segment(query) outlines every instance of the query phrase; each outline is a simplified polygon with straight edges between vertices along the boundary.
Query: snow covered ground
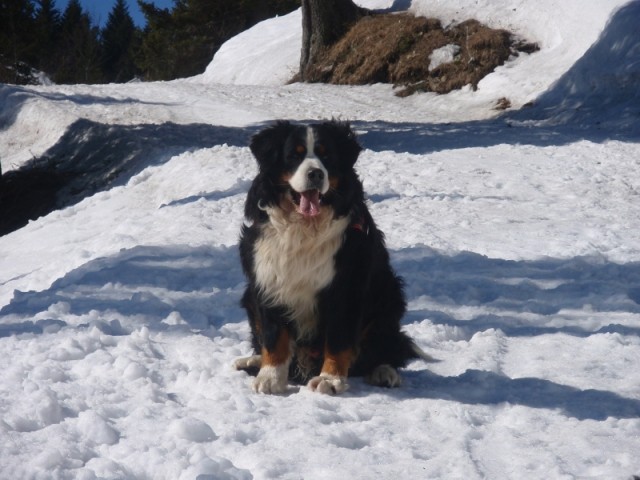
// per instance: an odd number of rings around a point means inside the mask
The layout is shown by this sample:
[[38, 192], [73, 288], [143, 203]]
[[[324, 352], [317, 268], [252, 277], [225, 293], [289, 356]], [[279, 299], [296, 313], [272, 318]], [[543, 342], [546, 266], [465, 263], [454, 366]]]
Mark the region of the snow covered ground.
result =
[[[436, 15], [448, 22], [474, 17], [512, 30], [541, 45], [541, 52], [516, 58], [482, 81], [478, 90], [397, 98], [390, 86], [342, 87], [318, 85], [283, 85], [285, 68], [296, 70], [300, 13], [265, 22], [229, 42], [226, 48], [256, 53], [252, 58], [220, 53], [203, 76], [175, 82], [127, 85], [22, 87], [0, 86], [0, 159], [5, 173], [36, 157], [54, 157], [65, 167], [80, 165], [89, 171], [82, 189], [65, 192], [64, 207], [0, 239], [0, 479], [369, 479], [373, 478], [510, 479], [624, 479], [640, 474], [640, 40], [640, 2], [619, 0], [476, 0], [396, 2], [377, 0], [361, 3], [378, 8], [398, 7]], [[408, 365], [401, 389], [381, 391], [354, 379], [351, 389], [340, 397], [322, 396], [294, 386], [283, 397], [253, 394], [248, 376], [230, 368], [234, 359], [249, 352], [247, 319], [238, 304], [244, 283], [236, 251], [244, 196], [256, 168], [247, 146], [249, 136], [274, 118], [314, 120], [333, 116], [351, 120], [365, 148], [357, 165], [379, 226], [386, 232], [394, 266], [405, 279], [409, 310], [403, 326], [439, 363]], [[492, 108], [502, 96], [518, 107], [535, 100], [534, 105], [500, 115]]]

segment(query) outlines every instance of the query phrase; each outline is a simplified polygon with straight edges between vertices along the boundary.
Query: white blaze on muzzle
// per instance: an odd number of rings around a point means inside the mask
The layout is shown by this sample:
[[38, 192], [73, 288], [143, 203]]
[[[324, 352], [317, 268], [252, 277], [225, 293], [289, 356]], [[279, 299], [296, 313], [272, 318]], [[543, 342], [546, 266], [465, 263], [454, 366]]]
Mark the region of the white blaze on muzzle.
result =
[[321, 195], [326, 194], [329, 189], [329, 184], [328, 171], [320, 160], [316, 157], [314, 152], [315, 142], [315, 137], [312, 127], [307, 128], [307, 153], [306, 157], [298, 167], [289, 181], [291, 188], [296, 192], [300, 194], [300, 203], [298, 208], [301, 214], [307, 216], [314, 216], [320, 213], [320, 201]]

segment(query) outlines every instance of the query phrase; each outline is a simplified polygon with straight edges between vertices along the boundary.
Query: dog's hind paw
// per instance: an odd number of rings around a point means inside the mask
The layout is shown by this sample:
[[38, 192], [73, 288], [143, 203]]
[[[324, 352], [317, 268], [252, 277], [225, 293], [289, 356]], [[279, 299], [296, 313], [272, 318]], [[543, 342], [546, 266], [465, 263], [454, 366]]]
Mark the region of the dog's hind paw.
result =
[[251, 370], [255, 369], [259, 370], [261, 366], [262, 362], [262, 355], [252, 355], [254, 356], [239, 358], [234, 361], [233, 367], [237, 370]]
[[345, 377], [324, 374], [313, 378], [307, 384], [308, 388], [315, 392], [332, 395], [338, 394], [342, 393], [348, 389], [348, 384]]
[[364, 379], [365, 382], [371, 385], [390, 388], [400, 387], [402, 380], [401, 376], [395, 368], [387, 364], [384, 364], [377, 367], [369, 374]]

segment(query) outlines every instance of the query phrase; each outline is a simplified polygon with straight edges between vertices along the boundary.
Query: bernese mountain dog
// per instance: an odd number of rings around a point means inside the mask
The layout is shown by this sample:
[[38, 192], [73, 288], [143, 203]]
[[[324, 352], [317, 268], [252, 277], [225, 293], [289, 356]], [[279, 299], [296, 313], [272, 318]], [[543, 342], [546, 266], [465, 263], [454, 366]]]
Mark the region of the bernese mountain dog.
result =
[[248, 282], [242, 301], [250, 323], [255, 355], [236, 360], [235, 368], [257, 375], [252, 386], [259, 393], [283, 393], [288, 387], [288, 382], [306, 383], [311, 390], [332, 395], [347, 390], [347, 376], [362, 376], [370, 384], [395, 388], [402, 382], [397, 370], [413, 358], [429, 358], [399, 327], [406, 308], [402, 281], [391, 268], [383, 234], [377, 227], [367, 207], [362, 184], [353, 168], [361, 148], [349, 124], [333, 120], [310, 125], [300, 125], [281, 120], [253, 136], [249, 147], [257, 161], [259, 169], [246, 198], [245, 209], [246, 222], [241, 231], [240, 250], [242, 266]]

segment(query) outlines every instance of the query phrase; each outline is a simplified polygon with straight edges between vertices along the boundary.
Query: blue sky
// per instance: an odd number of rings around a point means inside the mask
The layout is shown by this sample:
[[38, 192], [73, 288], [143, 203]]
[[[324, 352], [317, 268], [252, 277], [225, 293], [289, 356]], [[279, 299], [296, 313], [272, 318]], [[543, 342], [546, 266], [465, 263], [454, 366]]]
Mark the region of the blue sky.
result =
[[[115, 0], [80, 0], [84, 10], [90, 14], [94, 22], [102, 27], [106, 23], [109, 13], [113, 7]], [[139, 8], [136, 0], [127, 0], [129, 7], [129, 11], [136, 25], [143, 27], [145, 20]], [[173, 0], [147, 0], [159, 7], [164, 8], [172, 7], [174, 3]], [[62, 14], [68, 3], [68, 0], [55, 0], [55, 4]]]

